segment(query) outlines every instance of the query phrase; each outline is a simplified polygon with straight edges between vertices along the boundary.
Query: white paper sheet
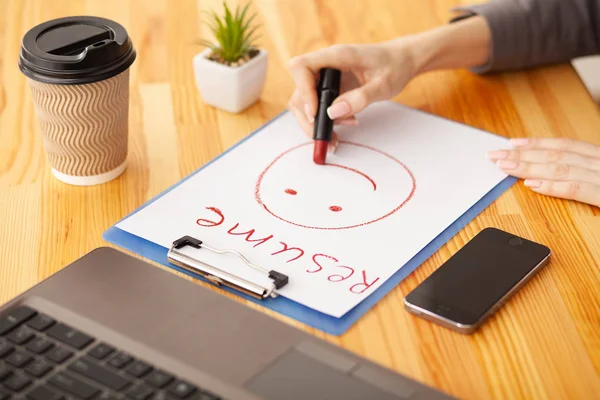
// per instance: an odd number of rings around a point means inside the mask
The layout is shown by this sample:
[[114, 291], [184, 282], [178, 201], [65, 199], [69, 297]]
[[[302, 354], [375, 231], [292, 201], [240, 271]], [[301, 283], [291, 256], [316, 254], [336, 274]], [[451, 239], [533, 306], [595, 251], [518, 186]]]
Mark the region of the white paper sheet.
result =
[[[233, 249], [243, 253], [251, 262], [290, 275], [289, 284], [280, 291], [281, 295], [329, 315], [340, 317], [371, 293], [490, 190], [507, 176], [485, 157], [488, 150], [509, 147], [506, 139], [450, 121], [388, 102], [373, 104], [359, 115], [360, 126], [338, 128], [342, 142], [335, 155], [328, 157], [327, 162], [335, 165], [318, 166], [312, 162], [312, 143], [300, 129], [292, 115], [288, 112], [156, 201], [117, 225], [121, 229], [168, 248], [174, 240], [184, 235], [193, 235], [215, 248]], [[231, 256], [216, 255], [206, 250], [190, 249], [190, 255], [251, 280], [268, 283], [268, 279]]]

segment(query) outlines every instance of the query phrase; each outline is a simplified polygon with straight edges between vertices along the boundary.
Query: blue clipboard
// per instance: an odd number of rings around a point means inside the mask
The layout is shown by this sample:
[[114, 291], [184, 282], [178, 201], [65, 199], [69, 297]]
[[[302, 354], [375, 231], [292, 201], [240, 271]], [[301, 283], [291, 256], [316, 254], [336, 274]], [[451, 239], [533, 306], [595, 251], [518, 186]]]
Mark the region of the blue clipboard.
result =
[[[518, 180], [513, 177], [507, 177], [497, 185], [454, 222], [450, 225], [370, 295], [340, 318], [336, 318], [320, 312], [290, 300], [282, 296], [260, 300], [230, 288], [222, 286], [224, 290], [296, 320], [312, 327], [333, 335], [340, 335], [347, 331], [355, 322], [391, 290], [448, 241], [465, 226]], [[209, 282], [201, 276], [168, 262], [167, 255], [168, 249], [113, 226], [104, 232], [103, 237], [106, 241], [161, 264], [195, 278]], [[289, 111], [284, 111], [242, 140], [202, 167], [123, 218], [125, 219], [157, 200], [170, 191], [256, 134]]]

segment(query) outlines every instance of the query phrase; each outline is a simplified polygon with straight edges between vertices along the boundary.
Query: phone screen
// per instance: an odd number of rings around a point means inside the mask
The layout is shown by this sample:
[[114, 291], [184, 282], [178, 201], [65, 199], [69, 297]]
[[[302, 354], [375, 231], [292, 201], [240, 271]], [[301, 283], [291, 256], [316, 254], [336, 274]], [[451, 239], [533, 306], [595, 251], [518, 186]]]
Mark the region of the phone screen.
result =
[[550, 250], [544, 246], [493, 228], [485, 228], [406, 297], [407, 302], [456, 322], [467, 325], [473, 325], [508, 292], [531, 271], [549, 256]]

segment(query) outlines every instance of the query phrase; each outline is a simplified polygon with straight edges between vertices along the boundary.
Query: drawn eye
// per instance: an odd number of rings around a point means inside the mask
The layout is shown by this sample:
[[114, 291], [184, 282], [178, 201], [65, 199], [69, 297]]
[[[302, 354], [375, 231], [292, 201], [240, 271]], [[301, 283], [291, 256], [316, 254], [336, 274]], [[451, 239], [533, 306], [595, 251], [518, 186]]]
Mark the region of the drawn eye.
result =
[[296, 195], [297, 193], [298, 192], [293, 189], [288, 188], [288, 189], [285, 190], [285, 194], [286, 193], [290, 195]]
[[334, 212], [337, 212], [342, 211], [342, 207], [335, 205], [331, 206], [330, 205], [329, 209]]

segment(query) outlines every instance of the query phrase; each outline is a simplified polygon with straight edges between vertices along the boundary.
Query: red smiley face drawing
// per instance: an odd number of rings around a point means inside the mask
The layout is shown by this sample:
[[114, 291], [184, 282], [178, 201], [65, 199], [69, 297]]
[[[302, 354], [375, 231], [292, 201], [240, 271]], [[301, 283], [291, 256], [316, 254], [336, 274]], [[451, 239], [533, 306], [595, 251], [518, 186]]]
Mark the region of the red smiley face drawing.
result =
[[292, 148], [275, 158], [259, 176], [255, 189], [256, 200], [269, 214], [284, 222], [304, 228], [328, 230], [350, 229], [371, 224], [389, 217], [403, 207], [412, 197], [416, 189], [416, 181], [411, 171], [400, 161], [380, 150], [357, 143], [341, 141], [335, 155], [329, 155], [326, 165], [317, 165], [312, 162], [313, 142], [305, 143]]

